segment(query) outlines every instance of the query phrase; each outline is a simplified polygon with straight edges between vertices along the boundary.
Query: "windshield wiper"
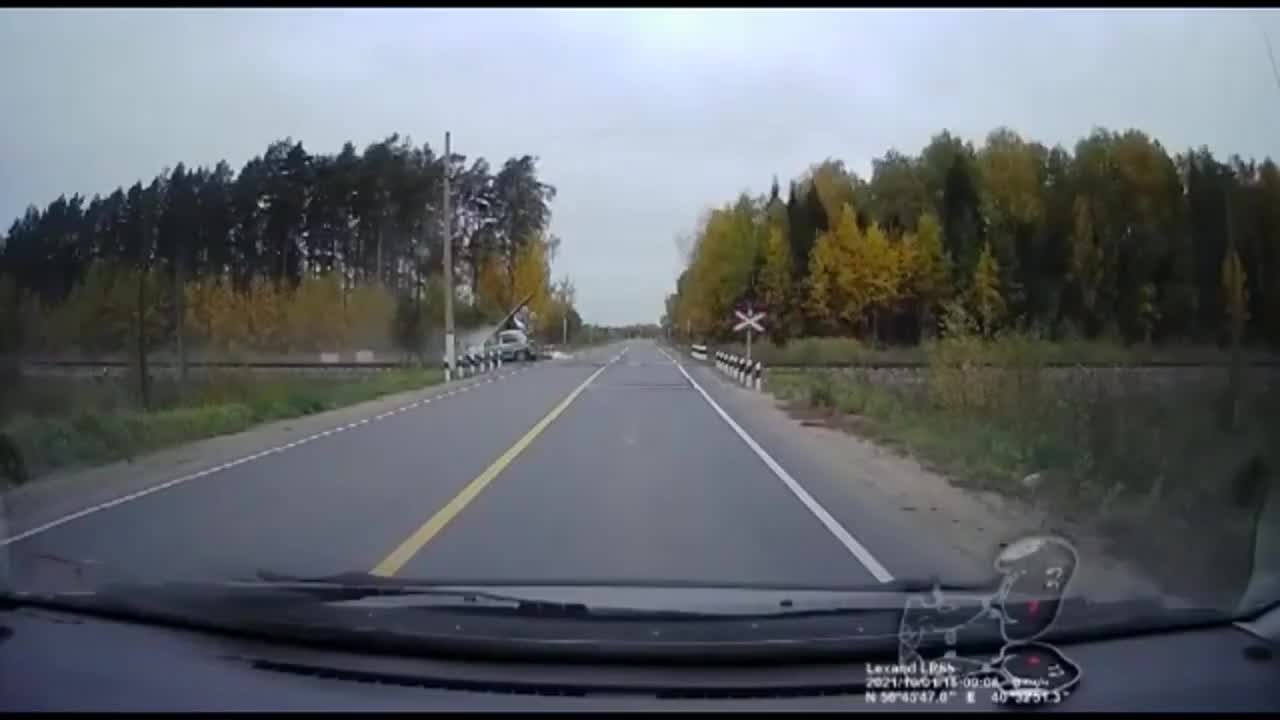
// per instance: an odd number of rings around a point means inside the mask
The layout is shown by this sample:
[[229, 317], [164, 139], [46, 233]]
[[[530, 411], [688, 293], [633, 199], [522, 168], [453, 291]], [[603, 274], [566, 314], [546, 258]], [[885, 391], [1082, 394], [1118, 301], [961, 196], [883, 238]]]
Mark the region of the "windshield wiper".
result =
[[[998, 586], [996, 582], [967, 584], [943, 583], [938, 578], [906, 579], [854, 589], [795, 588], [798, 599], [806, 592], [817, 591], [832, 597], [819, 601], [809, 598], [795, 600], [784, 595], [770, 606], [728, 608], [721, 610], [700, 610], [628, 607], [624, 601], [618, 604], [571, 602], [526, 597], [498, 592], [461, 582], [443, 584], [400, 580], [363, 573], [345, 573], [331, 576], [307, 578], [259, 570], [259, 581], [245, 584], [246, 588], [263, 587], [306, 594], [322, 602], [337, 603], [375, 600], [380, 597], [439, 600], [423, 607], [480, 612], [504, 612], [531, 616], [601, 618], [628, 617], [650, 619], [758, 618], [762, 619], [831, 616], [846, 616], [901, 611], [908, 596], [942, 592], [967, 606], [977, 604]], [[764, 587], [761, 591], [788, 594], [782, 588]], [[403, 607], [407, 605], [390, 600], [384, 607]], [[507, 586], [528, 586], [514, 581]]]

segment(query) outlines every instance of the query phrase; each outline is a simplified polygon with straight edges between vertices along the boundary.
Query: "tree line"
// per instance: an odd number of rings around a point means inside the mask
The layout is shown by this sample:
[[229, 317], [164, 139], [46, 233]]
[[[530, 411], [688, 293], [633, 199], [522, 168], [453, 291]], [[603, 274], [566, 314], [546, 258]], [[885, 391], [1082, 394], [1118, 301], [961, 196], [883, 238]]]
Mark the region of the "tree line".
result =
[[181, 356], [189, 343], [267, 350], [312, 349], [384, 336], [409, 350], [418, 350], [442, 319], [443, 183], [448, 176], [458, 324], [498, 319], [517, 301], [529, 296], [540, 325], [559, 331], [565, 313], [579, 326], [570, 281], [552, 283], [549, 267], [561, 241], [547, 232], [556, 189], [539, 178], [534, 156], [512, 157], [495, 169], [484, 158], [444, 157], [427, 144], [415, 145], [409, 137], [394, 134], [359, 151], [348, 141], [337, 154], [314, 153], [290, 138], [274, 142], [235, 173], [227, 162], [193, 168], [181, 163], [150, 180], [90, 198], [60, 196], [42, 209], [30, 206], [0, 240], [0, 341], [9, 348], [147, 351], [160, 346], [175, 347]]
[[674, 293], [667, 297], [663, 322], [675, 335], [724, 340], [731, 335], [733, 309], [751, 303], [769, 313], [766, 329], [778, 343], [800, 335], [852, 335], [880, 342], [914, 343], [937, 332], [945, 308], [962, 308], [988, 334], [1006, 329], [1035, 330], [1050, 338], [1109, 338], [1117, 341], [1223, 343], [1238, 335], [1246, 342], [1280, 347], [1280, 172], [1273, 160], [1218, 159], [1205, 147], [1173, 155], [1143, 132], [1096, 129], [1069, 150], [1023, 139], [1007, 127], [993, 130], [979, 149], [943, 130], [915, 156], [892, 150], [873, 161], [870, 179], [863, 179], [836, 160], [823, 161], [789, 184], [784, 197], [776, 179], [768, 195], [745, 195], [707, 213], [699, 223]]

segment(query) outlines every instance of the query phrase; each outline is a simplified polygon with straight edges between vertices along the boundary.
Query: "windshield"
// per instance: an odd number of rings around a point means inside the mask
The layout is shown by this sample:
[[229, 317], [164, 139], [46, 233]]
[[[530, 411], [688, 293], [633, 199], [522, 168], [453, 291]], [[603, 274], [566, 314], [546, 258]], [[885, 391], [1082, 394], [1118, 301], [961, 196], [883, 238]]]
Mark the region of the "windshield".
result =
[[[88, 604], [109, 586], [154, 598], [182, 582], [185, 613], [267, 619], [269, 604], [236, 603], [224, 583], [388, 582], [490, 588], [533, 636], [542, 610], [717, 614], [797, 607], [818, 591], [825, 607], [884, 610], [886, 631], [931, 584], [999, 596], [1029, 535], [1056, 553], [1009, 602], [1062, 603], [1061, 621], [1075, 628], [1179, 624], [1190, 610], [1240, 618], [1280, 600], [1280, 188], [1277, 72], [1268, 53], [1277, 13], [1057, 11], [401, 11], [0, 11], [0, 74], [7, 82], [0, 196], [0, 585], [19, 593], [76, 592]], [[836, 613], [812, 620], [826, 637], [849, 629]], [[355, 622], [347, 612], [317, 622]]]

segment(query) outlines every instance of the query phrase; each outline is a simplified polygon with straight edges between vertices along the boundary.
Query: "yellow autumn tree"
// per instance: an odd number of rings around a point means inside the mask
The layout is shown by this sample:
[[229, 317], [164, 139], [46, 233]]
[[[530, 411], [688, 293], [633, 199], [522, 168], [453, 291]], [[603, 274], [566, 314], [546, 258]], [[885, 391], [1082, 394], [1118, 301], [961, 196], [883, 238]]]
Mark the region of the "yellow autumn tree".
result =
[[[878, 338], [879, 320], [882, 314], [892, 308], [899, 299], [902, 284], [903, 268], [901, 253], [877, 224], [873, 222], [861, 235], [861, 241], [855, 246], [856, 252], [853, 267], [847, 268], [846, 282], [851, 283], [850, 292], [861, 292], [865, 294], [867, 307], [870, 313], [872, 336]], [[852, 208], [847, 207], [846, 212], [854, 217]]]
[[781, 227], [775, 224], [769, 227], [763, 250], [763, 264], [760, 274], [760, 298], [772, 319], [771, 325], [779, 328], [789, 315], [793, 280], [791, 251]]
[[287, 293], [275, 283], [264, 277], [257, 277], [251, 283], [247, 295], [242, 298], [241, 311], [246, 314], [247, 324], [248, 345], [258, 351], [279, 351], [287, 348]]
[[1096, 317], [1104, 267], [1102, 253], [1095, 234], [1089, 201], [1083, 197], [1076, 197], [1073, 209], [1073, 230], [1071, 238], [1071, 251], [1069, 269], [1069, 276], [1077, 288], [1086, 320]]
[[837, 328], [841, 308], [844, 304], [840, 295], [837, 276], [841, 264], [846, 258], [847, 252], [845, 248], [840, 247], [839, 231], [822, 233], [818, 238], [810, 254], [808, 286], [805, 308], [810, 318], [819, 326], [833, 330]]
[[219, 290], [217, 278], [207, 277], [189, 281], [184, 288], [185, 300], [186, 328], [192, 344], [214, 350], [213, 316], [214, 296]]
[[1238, 343], [1243, 334], [1249, 315], [1248, 309], [1249, 295], [1247, 285], [1247, 275], [1238, 253], [1234, 247], [1224, 256], [1221, 268], [1221, 280], [1224, 304], [1230, 335], [1233, 345]]
[[1150, 343], [1154, 330], [1161, 317], [1157, 295], [1157, 289], [1154, 283], [1149, 282], [1142, 285], [1139, 289], [1137, 303], [1137, 318], [1140, 325], [1144, 343]]
[[347, 346], [360, 349], [377, 349], [391, 346], [391, 335], [396, 306], [394, 294], [384, 286], [378, 283], [355, 287], [348, 295], [346, 307]]
[[1017, 226], [1033, 224], [1042, 212], [1042, 194], [1037, 161], [1031, 147], [1015, 132], [1007, 128], [999, 128], [989, 133], [984, 148], [978, 153], [977, 167], [981, 181], [981, 199], [984, 215], [991, 221], [993, 233], [999, 236], [1002, 243], [1011, 243]]
[[950, 263], [941, 243], [941, 226], [934, 213], [928, 212], [920, 217], [915, 234], [908, 233], [903, 237], [900, 250], [901, 260], [901, 293], [903, 297], [914, 301], [921, 326], [931, 325], [931, 319], [937, 317], [939, 304], [947, 297], [949, 289]]
[[975, 267], [971, 291], [971, 304], [983, 333], [989, 336], [993, 334], [1003, 319], [1006, 312], [1005, 302], [1000, 291], [999, 280], [1000, 268], [989, 243], [985, 243]]
[[845, 167], [842, 161], [828, 159], [812, 169], [810, 180], [816, 190], [827, 217], [833, 221], [840, 217], [845, 206], [857, 207], [857, 179]]
[[901, 281], [901, 264], [898, 251], [874, 222], [864, 232], [859, 228], [854, 208], [846, 203], [839, 217], [839, 221], [833, 229], [820, 235], [811, 256], [808, 309], [814, 320], [832, 329], [844, 328], [865, 329], [869, 319], [874, 333], [878, 314], [893, 305], [898, 298]]
[[535, 328], [539, 330], [546, 329], [539, 326], [546, 321], [548, 305], [550, 301], [550, 268], [548, 247], [545, 238], [535, 237], [526, 242], [517, 252], [512, 273], [512, 297], [514, 303], [529, 298], [527, 307], [535, 319]]
[[[68, 349], [75, 347], [88, 352], [116, 350], [131, 346], [132, 328], [136, 327], [137, 304], [137, 273], [130, 268], [95, 261], [88, 269], [83, 279], [71, 291], [61, 304], [52, 309], [46, 320], [49, 332], [56, 344]], [[164, 331], [161, 302], [165, 299], [157, 295], [153, 277], [149, 279], [144, 305], [147, 311], [147, 320], [151, 334], [158, 335]]]
[[1247, 275], [1236, 248], [1232, 245], [1223, 260], [1221, 268], [1221, 280], [1224, 304], [1231, 344], [1231, 362], [1223, 418], [1226, 428], [1234, 428], [1239, 421], [1244, 381], [1243, 359], [1241, 342], [1249, 315], [1248, 302]]
[[683, 281], [687, 297], [682, 298], [682, 317], [689, 321], [690, 330], [696, 335], [727, 332], [732, 323], [733, 306], [749, 288], [762, 239], [764, 222], [762, 205], [743, 194], [736, 202], [712, 211], [704, 218], [696, 237], [689, 270]]
[[246, 300], [244, 296], [236, 292], [229, 281], [218, 282], [211, 290], [207, 298], [208, 325], [210, 333], [209, 340], [211, 345], [219, 351], [234, 355], [249, 349], [252, 345], [248, 320], [244, 307]]
[[477, 286], [474, 290], [476, 304], [485, 317], [496, 319], [509, 311], [512, 303], [507, 268], [504, 260], [498, 253], [491, 253], [483, 256], [477, 276]]
[[319, 351], [341, 349], [346, 339], [346, 323], [335, 320], [343, 317], [343, 290], [337, 273], [328, 273], [323, 275], [305, 277], [287, 300], [286, 321], [288, 344], [292, 351]]

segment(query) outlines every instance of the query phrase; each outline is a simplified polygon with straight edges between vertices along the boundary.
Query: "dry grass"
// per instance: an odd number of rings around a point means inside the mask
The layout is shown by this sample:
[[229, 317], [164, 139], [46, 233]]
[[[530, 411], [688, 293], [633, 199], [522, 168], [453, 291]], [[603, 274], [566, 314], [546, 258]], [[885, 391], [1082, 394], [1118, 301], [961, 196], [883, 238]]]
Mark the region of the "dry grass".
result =
[[[1252, 371], [1239, 424], [1228, 431], [1218, 413], [1226, 382], [1226, 370], [1172, 383], [1117, 382], [1117, 374], [1136, 370], [1083, 370], [1047, 374], [1037, 341], [1012, 336], [991, 342], [963, 335], [930, 347], [924, 382], [912, 385], [875, 383], [868, 371], [774, 370], [768, 374], [768, 388], [778, 396], [819, 415], [824, 422], [899, 448], [948, 476], [958, 485], [997, 491], [1073, 522], [1086, 524], [1110, 540], [1117, 555], [1133, 561], [1172, 591], [1197, 595], [1210, 586], [1238, 591], [1247, 576], [1248, 549], [1252, 541], [1251, 507], [1234, 496], [1235, 481], [1250, 458], [1263, 457], [1274, 473], [1280, 466], [1280, 388], [1269, 373]], [[1039, 472], [1039, 482], [1030, 488], [1023, 478]]]

